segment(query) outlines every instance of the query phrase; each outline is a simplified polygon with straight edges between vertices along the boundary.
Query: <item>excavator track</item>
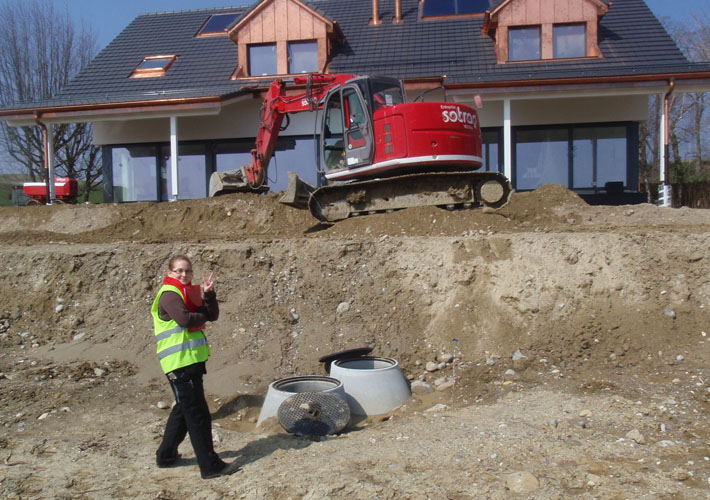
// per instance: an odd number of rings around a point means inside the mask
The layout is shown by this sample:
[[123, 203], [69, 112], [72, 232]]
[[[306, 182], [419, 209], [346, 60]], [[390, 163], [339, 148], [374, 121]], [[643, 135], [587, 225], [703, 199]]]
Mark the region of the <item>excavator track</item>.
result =
[[390, 211], [417, 206], [440, 206], [448, 208], [482, 206], [497, 209], [508, 203], [512, 189], [510, 182], [504, 175], [496, 172], [436, 172], [405, 175], [400, 176], [324, 186], [313, 191], [308, 201], [308, 207], [314, 217], [324, 222], [335, 222], [356, 215]]

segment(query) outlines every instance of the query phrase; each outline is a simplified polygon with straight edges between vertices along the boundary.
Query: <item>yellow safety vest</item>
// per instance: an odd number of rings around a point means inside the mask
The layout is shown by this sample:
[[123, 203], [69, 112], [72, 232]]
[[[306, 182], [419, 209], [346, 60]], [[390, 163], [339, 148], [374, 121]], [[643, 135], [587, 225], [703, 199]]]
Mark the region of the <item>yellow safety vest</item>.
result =
[[162, 320], [159, 315], [158, 306], [160, 298], [164, 292], [169, 291], [177, 293], [185, 301], [184, 297], [180, 289], [172, 285], [162, 285], [151, 307], [151, 314], [153, 318], [155, 339], [157, 343], [157, 353], [162, 369], [166, 374], [177, 369], [207, 360], [210, 354], [210, 347], [203, 330], [190, 332], [188, 328], [183, 328], [174, 320]]

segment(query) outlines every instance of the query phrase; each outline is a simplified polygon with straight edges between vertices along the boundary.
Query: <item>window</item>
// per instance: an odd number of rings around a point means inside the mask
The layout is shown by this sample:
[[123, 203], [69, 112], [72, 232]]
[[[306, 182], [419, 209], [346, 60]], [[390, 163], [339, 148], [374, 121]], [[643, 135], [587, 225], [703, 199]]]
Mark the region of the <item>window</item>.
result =
[[541, 60], [541, 31], [539, 26], [533, 27], [510, 27], [508, 30], [508, 60], [512, 61]]
[[[207, 190], [207, 178], [205, 148], [205, 144], [178, 144], [178, 199], [182, 200], [202, 198], [206, 196]], [[165, 181], [162, 185], [166, 186], [161, 193], [161, 200], [168, 200], [173, 198], [172, 187], [171, 154], [170, 145], [162, 145], [160, 155], [161, 178]]]
[[626, 127], [620, 126], [616, 127], [581, 127], [574, 130], [573, 141], [574, 188], [603, 187], [606, 182], [621, 181], [626, 185], [627, 145], [627, 134]]
[[630, 152], [636, 150], [634, 137], [638, 137], [638, 129], [637, 125], [619, 124], [600, 125], [581, 125], [538, 127], [518, 127], [514, 133], [514, 187], [518, 190], [527, 190], [534, 189], [544, 184], [554, 183], [579, 191], [589, 191], [604, 187], [607, 182], [622, 182], [625, 186], [636, 185], [638, 174], [638, 163]]
[[[104, 171], [109, 189], [104, 195], [104, 202], [164, 201], [172, 199], [172, 172], [170, 166], [170, 145], [166, 143], [150, 143], [115, 146], [103, 146]], [[208, 193], [208, 183], [211, 172], [236, 169], [253, 161], [250, 151], [254, 146], [254, 139], [197, 141], [178, 145], [178, 195], [181, 200], [207, 197]], [[315, 186], [318, 182], [313, 135], [307, 136], [292, 136], [279, 138], [269, 167], [268, 182], [272, 192], [284, 191], [289, 183], [288, 171], [295, 171], [300, 178]]]
[[503, 168], [502, 162], [503, 158], [499, 153], [501, 140], [501, 134], [500, 129], [490, 129], [488, 130], [482, 130], [482, 160], [483, 160], [481, 169], [487, 171], [495, 171], [502, 172]]
[[553, 55], [554, 59], [586, 57], [586, 41], [585, 24], [566, 24], [564, 25], [555, 25], [553, 28]]
[[227, 29], [240, 14], [234, 13], [227, 13], [225, 14], [215, 14], [210, 17], [199, 31], [197, 36], [213, 36], [224, 35], [227, 33]]
[[156, 147], [151, 145], [144, 146], [136, 145], [124, 147], [111, 147], [113, 201], [120, 202], [151, 201], [156, 201], [158, 195]]
[[516, 189], [523, 190], [534, 189], [544, 184], [554, 183], [567, 187], [569, 175], [569, 132], [567, 128], [551, 128], [545, 129], [517, 130], [516, 141], [515, 151], [516, 157]]
[[132, 78], [158, 77], [164, 75], [170, 67], [176, 60], [178, 56], [172, 55], [167, 56], [152, 56], [144, 58], [143, 60], [130, 76]]
[[269, 44], [257, 44], [248, 46], [248, 53], [249, 75], [252, 76], [258, 76], [273, 75], [277, 74], [277, 64], [276, 43], [271, 43]]
[[318, 72], [318, 45], [316, 41], [308, 41], [306, 42], [288, 42], [288, 74]]
[[490, 0], [424, 0], [421, 12], [422, 17], [450, 16], [455, 15], [464, 15], [479, 14], [483, 13], [490, 8]]

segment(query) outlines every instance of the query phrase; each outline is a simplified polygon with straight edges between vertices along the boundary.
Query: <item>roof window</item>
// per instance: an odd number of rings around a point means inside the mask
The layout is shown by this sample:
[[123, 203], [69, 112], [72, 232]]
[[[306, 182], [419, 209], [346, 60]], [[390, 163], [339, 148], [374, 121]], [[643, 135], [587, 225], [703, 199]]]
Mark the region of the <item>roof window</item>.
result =
[[141, 63], [132, 73], [129, 77], [134, 78], [158, 77], [164, 75], [177, 58], [177, 55], [167, 55], [165, 56], [153, 56], [145, 57]]
[[198, 37], [218, 36], [227, 34], [227, 28], [239, 17], [239, 13], [227, 13], [223, 14], [215, 14], [209, 17], [197, 34]]
[[483, 14], [486, 10], [490, 9], [490, 0], [422, 0], [421, 17], [438, 17], [457, 16]]

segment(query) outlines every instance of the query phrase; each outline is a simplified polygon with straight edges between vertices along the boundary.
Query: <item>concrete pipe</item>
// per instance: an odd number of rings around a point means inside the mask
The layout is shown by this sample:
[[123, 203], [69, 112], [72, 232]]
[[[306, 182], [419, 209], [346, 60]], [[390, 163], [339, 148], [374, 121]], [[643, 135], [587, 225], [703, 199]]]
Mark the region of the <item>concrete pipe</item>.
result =
[[330, 375], [342, 382], [351, 413], [359, 415], [382, 415], [395, 409], [405, 402], [411, 394], [410, 386], [401, 371], [398, 362], [392, 358], [374, 357], [366, 357], [336, 360], [331, 365]]
[[332, 393], [346, 400], [343, 385], [338, 379], [325, 376], [311, 375], [307, 376], [296, 376], [276, 380], [269, 385], [257, 422], [257, 426], [264, 420], [271, 417], [276, 417], [280, 406], [287, 399], [295, 394], [307, 392], [321, 392]]

